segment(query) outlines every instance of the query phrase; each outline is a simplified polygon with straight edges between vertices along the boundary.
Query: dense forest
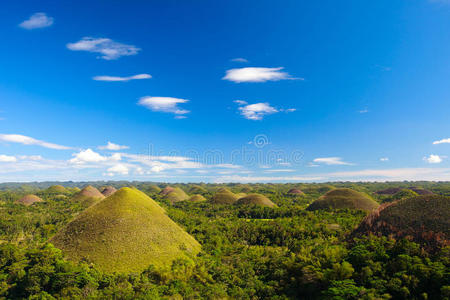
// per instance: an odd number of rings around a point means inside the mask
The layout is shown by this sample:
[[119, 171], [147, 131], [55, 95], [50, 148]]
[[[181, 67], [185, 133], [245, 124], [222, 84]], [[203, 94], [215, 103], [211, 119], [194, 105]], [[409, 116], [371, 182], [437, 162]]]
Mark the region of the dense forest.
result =
[[[80, 189], [89, 184], [72, 182], [60, 183], [49, 182], [24, 184], [0, 184], [0, 299], [259, 299], [450, 299], [450, 255], [448, 219], [445, 219], [450, 208], [450, 183], [442, 182], [352, 183], [338, 182], [320, 184], [171, 184], [168, 192], [167, 184], [139, 182], [95, 182], [89, 183], [100, 190], [105, 186], [136, 188], [155, 200], [164, 210], [165, 214], [195, 239], [202, 247], [198, 254], [174, 259], [171, 263], [161, 266], [150, 264], [141, 272], [106, 272], [89, 260], [73, 261], [49, 240], [76, 217], [107, 199], [91, 202], [80, 196]], [[439, 238], [439, 247], [411, 238], [385, 234], [355, 234], [355, 230], [371, 212], [363, 209], [336, 206], [336, 200], [331, 208], [311, 209], [310, 205], [331, 191], [344, 188], [363, 196], [387, 211], [392, 203], [408, 203], [409, 199], [421, 199], [429, 194], [439, 195], [439, 211], [445, 210], [441, 216], [430, 216], [434, 232], [426, 235]], [[259, 194], [272, 203], [271, 207], [247, 202], [240, 205], [215, 203], [218, 193], [241, 196]], [[25, 203], [20, 200], [32, 193], [39, 201]], [[408, 219], [420, 218], [419, 209], [408, 211]], [[345, 201], [351, 196], [344, 195]]]

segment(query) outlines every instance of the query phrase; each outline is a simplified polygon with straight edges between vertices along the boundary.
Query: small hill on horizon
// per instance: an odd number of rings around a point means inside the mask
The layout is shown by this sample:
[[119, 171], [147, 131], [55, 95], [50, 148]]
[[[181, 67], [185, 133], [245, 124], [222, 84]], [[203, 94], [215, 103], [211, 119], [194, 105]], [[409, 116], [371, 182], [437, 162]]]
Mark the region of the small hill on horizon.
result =
[[253, 205], [266, 207], [270, 207], [273, 208], [278, 206], [270, 200], [270, 199], [263, 195], [255, 193], [253, 193], [241, 198], [237, 200], [236, 205]]
[[105, 197], [98, 189], [90, 185], [89, 185], [85, 187], [73, 197], [73, 201], [78, 201], [82, 203], [87, 207], [102, 199], [106, 198]]
[[290, 189], [287, 193], [287, 194], [291, 195], [295, 195], [299, 196], [300, 195], [304, 195], [304, 192], [299, 189], [295, 188]]
[[39, 202], [43, 202], [43, 200], [39, 197], [35, 195], [31, 194], [29, 194], [16, 201], [17, 204], [21, 204], [27, 206], [33, 205], [34, 203]]
[[118, 190], [112, 186], [107, 186], [103, 188], [101, 193], [106, 197], [107, 197], [113, 194]]
[[338, 188], [328, 192], [317, 200], [312, 203], [308, 206], [307, 210], [330, 209], [350, 209], [363, 210], [369, 212], [376, 208], [380, 205], [367, 195], [348, 188]]
[[50, 240], [55, 246], [63, 250], [69, 259], [76, 261], [85, 260], [93, 263], [101, 270], [107, 272], [141, 272], [152, 264], [159, 268], [170, 266], [171, 262], [178, 258], [186, 258], [196, 255], [200, 250], [201, 246], [197, 241], [174, 222], [164, 213], [164, 209], [144, 193], [136, 189], [125, 187], [108, 197], [87, 209], [67, 225], [54, 236]]
[[68, 191], [64, 186], [60, 185], [53, 185], [46, 189], [46, 192], [56, 194], [63, 194], [68, 192]]
[[412, 240], [421, 244], [429, 251], [434, 251], [446, 246], [450, 246], [450, 197], [434, 195], [425, 195], [396, 201], [384, 204], [367, 216], [353, 233], [352, 236], [357, 237], [371, 234], [379, 236], [390, 236], [396, 239], [405, 238]]
[[213, 204], [234, 204], [239, 198], [239, 196], [233, 193], [227, 188], [220, 188], [213, 196], [211, 200]]

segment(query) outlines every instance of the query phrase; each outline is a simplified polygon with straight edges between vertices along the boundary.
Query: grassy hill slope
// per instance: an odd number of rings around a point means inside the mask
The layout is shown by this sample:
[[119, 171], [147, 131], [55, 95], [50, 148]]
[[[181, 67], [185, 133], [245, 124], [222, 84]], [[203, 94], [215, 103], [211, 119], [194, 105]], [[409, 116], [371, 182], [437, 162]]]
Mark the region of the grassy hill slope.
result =
[[111, 196], [88, 208], [53, 237], [50, 241], [57, 247], [63, 249], [69, 258], [73, 260], [84, 260], [91, 261], [102, 270], [110, 272], [114, 271], [121, 272], [140, 272], [152, 264], [158, 267], [168, 266], [175, 258], [184, 257], [188, 254], [195, 255], [200, 251], [199, 243], [168, 217], [157, 203], [145, 194], [135, 189], [127, 188], [122, 188]]
[[309, 210], [328, 209], [356, 209], [360, 210], [371, 211], [379, 206], [379, 204], [368, 196], [362, 193], [346, 188], [338, 188], [328, 192], [317, 200], [312, 203], [307, 209]]

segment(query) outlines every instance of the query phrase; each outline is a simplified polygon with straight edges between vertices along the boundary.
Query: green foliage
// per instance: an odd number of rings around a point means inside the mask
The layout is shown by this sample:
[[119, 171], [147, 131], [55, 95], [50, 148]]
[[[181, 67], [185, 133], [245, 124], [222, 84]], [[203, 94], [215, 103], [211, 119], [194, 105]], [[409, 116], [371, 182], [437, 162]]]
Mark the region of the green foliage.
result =
[[[216, 205], [208, 201], [195, 202], [187, 201], [173, 203], [149, 187], [155, 183], [101, 182], [95, 186], [137, 186], [158, 202], [157, 204], [135, 190], [131, 190], [129, 200], [97, 208], [98, 217], [112, 215], [114, 222], [98, 226], [103, 234], [114, 227], [114, 241], [126, 228], [113, 225], [121, 223], [121, 213], [116, 210], [131, 211], [134, 230], [141, 232], [155, 228], [148, 220], [166, 214], [203, 246], [197, 256], [177, 256], [163, 267], [147, 262], [136, 272], [114, 273], [88, 261], [72, 262], [66, 254], [48, 243], [48, 238], [75, 220], [80, 219], [107, 199], [85, 210], [81, 203], [72, 199], [74, 192], [70, 187], [66, 200], [46, 191], [48, 184], [39, 191], [35, 185], [17, 185], [16, 190], [0, 191], [0, 299], [408, 299], [450, 299], [450, 247], [440, 246], [436, 251], [428, 252], [422, 243], [363, 235], [358, 239], [350, 240], [349, 236], [365, 217], [367, 212], [350, 209], [333, 209], [309, 211], [304, 209], [331, 188], [329, 184], [231, 184], [226, 186], [230, 192], [252, 191], [271, 199], [278, 209], [251, 205]], [[419, 185], [436, 193], [450, 194], [450, 184], [444, 183], [332, 183], [337, 188], [350, 188], [361, 193], [370, 194], [381, 202], [386, 196], [374, 194], [378, 190], [394, 187], [406, 188]], [[407, 204], [391, 216], [398, 220], [401, 228], [408, 228], [407, 216], [412, 219], [418, 216], [428, 226], [436, 226], [431, 216], [444, 216], [449, 207], [436, 205], [431, 200], [432, 210], [422, 202]], [[35, 193], [45, 201], [30, 206], [18, 205], [13, 202], [30, 193]], [[225, 185], [197, 184], [208, 192], [202, 195], [208, 199]], [[134, 244], [121, 240], [120, 245], [130, 244], [135, 251], [129, 261], [139, 258], [146, 243]], [[105, 263], [114, 264], [116, 255], [104, 250]], [[306, 193], [299, 197], [286, 194], [292, 188], [300, 189]], [[180, 184], [174, 186], [190, 192], [194, 185]], [[132, 236], [132, 240], [143, 241], [141, 237]], [[439, 228], [448, 228], [447, 223], [441, 223]], [[95, 244], [102, 240], [92, 237]], [[179, 245], [182, 253], [186, 245]], [[152, 210], [150, 215], [141, 211]], [[424, 211], [417, 215], [420, 208]]]

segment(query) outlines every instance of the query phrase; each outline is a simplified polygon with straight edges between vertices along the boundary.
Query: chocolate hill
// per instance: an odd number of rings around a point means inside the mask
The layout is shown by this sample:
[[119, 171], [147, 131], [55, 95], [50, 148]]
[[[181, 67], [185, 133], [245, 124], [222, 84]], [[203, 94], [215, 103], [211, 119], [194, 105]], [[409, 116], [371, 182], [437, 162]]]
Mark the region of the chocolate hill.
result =
[[422, 244], [425, 249], [433, 252], [441, 247], [450, 245], [450, 197], [434, 195], [428, 195], [399, 200], [394, 202], [384, 204], [367, 216], [353, 233], [352, 236], [357, 237], [371, 234], [379, 236], [389, 236], [396, 239], [405, 238]]

